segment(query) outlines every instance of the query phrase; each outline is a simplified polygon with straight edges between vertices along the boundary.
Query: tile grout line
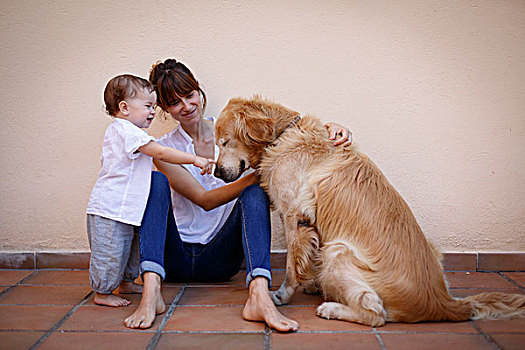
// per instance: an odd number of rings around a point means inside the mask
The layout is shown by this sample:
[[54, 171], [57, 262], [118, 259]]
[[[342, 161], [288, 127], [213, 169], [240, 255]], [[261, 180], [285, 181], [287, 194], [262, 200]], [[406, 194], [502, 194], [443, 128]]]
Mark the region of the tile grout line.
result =
[[382, 350], [386, 350], [386, 348], [382, 339], [379, 332], [377, 331], [376, 327], [372, 327], [373, 334], [374, 334]]
[[89, 299], [89, 297], [95, 292], [91, 291], [76, 305], [60, 320], [49, 330], [30, 348], [30, 350], [34, 350], [35, 349], [39, 346], [69, 318], [75, 312]]
[[271, 330], [265, 322], [265, 329], [263, 337], [263, 349], [266, 350], [271, 350], [271, 335], [272, 331]]
[[7, 288], [1, 292], [0, 291], [0, 295], [1, 297], [4, 293], [5, 294], [17, 286], [21, 285], [22, 283], [23, 282], [34, 275], [38, 271], [33, 271], [32, 273], [27, 276], [16, 283], [14, 284], [12, 284]]
[[493, 349], [500, 350], [502, 350], [501, 349], [495, 341], [490, 336], [490, 335], [484, 333], [478, 325], [471, 319], [469, 321], [473, 328], [477, 330], [480, 335], [491, 345]]
[[186, 285], [182, 285], [181, 289], [177, 295], [172, 301], [168, 310], [164, 316], [155, 334], [152, 338], [148, 345], [147, 350], [153, 350], [157, 345], [160, 339], [162, 332], [174, 311], [177, 305], [186, 289]]
[[525, 291], [525, 288], [523, 287], [518, 283], [511, 278], [505, 275], [503, 272], [499, 271], [498, 274], [508, 281], [515, 285], [516, 286], [522, 291]]

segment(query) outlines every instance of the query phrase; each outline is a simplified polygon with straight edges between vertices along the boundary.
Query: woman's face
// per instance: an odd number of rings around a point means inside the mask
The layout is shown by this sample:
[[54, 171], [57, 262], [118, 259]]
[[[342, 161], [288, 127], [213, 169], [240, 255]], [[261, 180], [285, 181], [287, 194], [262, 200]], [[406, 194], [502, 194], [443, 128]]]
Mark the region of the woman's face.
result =
[[189, 125], [197, 122], [201, 120], [202, 116], [202, 106], [200, 94], [197, 90], [194, 90], [185, 96], [174, 96], [172, 100], [168, 101], [169, 105], [167, 108], [167, 112], [176, 120], [182, 124]]

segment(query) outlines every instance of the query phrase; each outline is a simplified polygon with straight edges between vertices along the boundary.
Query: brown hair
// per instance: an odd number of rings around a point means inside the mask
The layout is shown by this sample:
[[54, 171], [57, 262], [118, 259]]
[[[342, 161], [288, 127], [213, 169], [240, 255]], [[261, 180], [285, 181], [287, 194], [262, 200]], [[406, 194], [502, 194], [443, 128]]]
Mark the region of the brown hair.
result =
[[104, 99], [106, 112], [111, 116], [115, 116], [119, 110], [119, 103], [129, 98], [134, 98], [137, 94], [137, 93], [145, 90], [150, 93], [155, 90], [152, 85], [148, 80], [129, 74], [124, 74], [112, 78], [107, 84], [104, 91]]
[[199, 92], [203, 98], [203, 111], [206, 107], [207, 101], [206, 95], [190, 70], [182, 63], [174, 59], [167, 59], [163, 62], [159, 61], [152, 66], [149, 77], [149, 81], [152, 83], [157, 94], [157, 103], [165, 112], [175, 97], [175, 96], [184, 97], [186, 96], [195, 90]]

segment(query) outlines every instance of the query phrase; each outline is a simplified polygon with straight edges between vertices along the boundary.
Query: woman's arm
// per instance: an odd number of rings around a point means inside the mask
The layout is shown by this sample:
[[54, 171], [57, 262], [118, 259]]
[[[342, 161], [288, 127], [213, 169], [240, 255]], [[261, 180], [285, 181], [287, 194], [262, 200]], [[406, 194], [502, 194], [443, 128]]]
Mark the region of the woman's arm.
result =
[[171, 188], [200, 207], [207, 211], [211, 210], [232, 200], [238, 197], [244, 188], [258, 182], [255, 174], [250, 174], [243, 177], [236, 181], [221, 187], [211, 190], [204, 189], [200, 183], [185, 169], [179, 165], [171, 164], [156, 160], [154, 160], [157, 169], [166, 175], [170, 183]]

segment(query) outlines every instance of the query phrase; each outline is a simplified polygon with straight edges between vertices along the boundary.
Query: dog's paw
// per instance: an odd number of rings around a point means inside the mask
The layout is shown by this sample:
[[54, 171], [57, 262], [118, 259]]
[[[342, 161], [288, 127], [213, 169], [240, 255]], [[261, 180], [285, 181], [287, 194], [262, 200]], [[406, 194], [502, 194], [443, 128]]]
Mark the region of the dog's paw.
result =
[[343, 305], [335, 302], [324, 302], [317, 308], [316, 313], [317, 316], [327, 319], [339, 319], [340, 315], [341, 314]]
[[270, 291], [270, 296], [275, 305], [279, 306], [282, 305], [287, 304], [290, 298], [283, 294], [280, 289], [276, 291]]
[[310, 295], [317, 294], [321, 294], [321, 292], [320, 288], [315, 285], [315, 283], [310, 283], [303, 285], [303, 293]]

